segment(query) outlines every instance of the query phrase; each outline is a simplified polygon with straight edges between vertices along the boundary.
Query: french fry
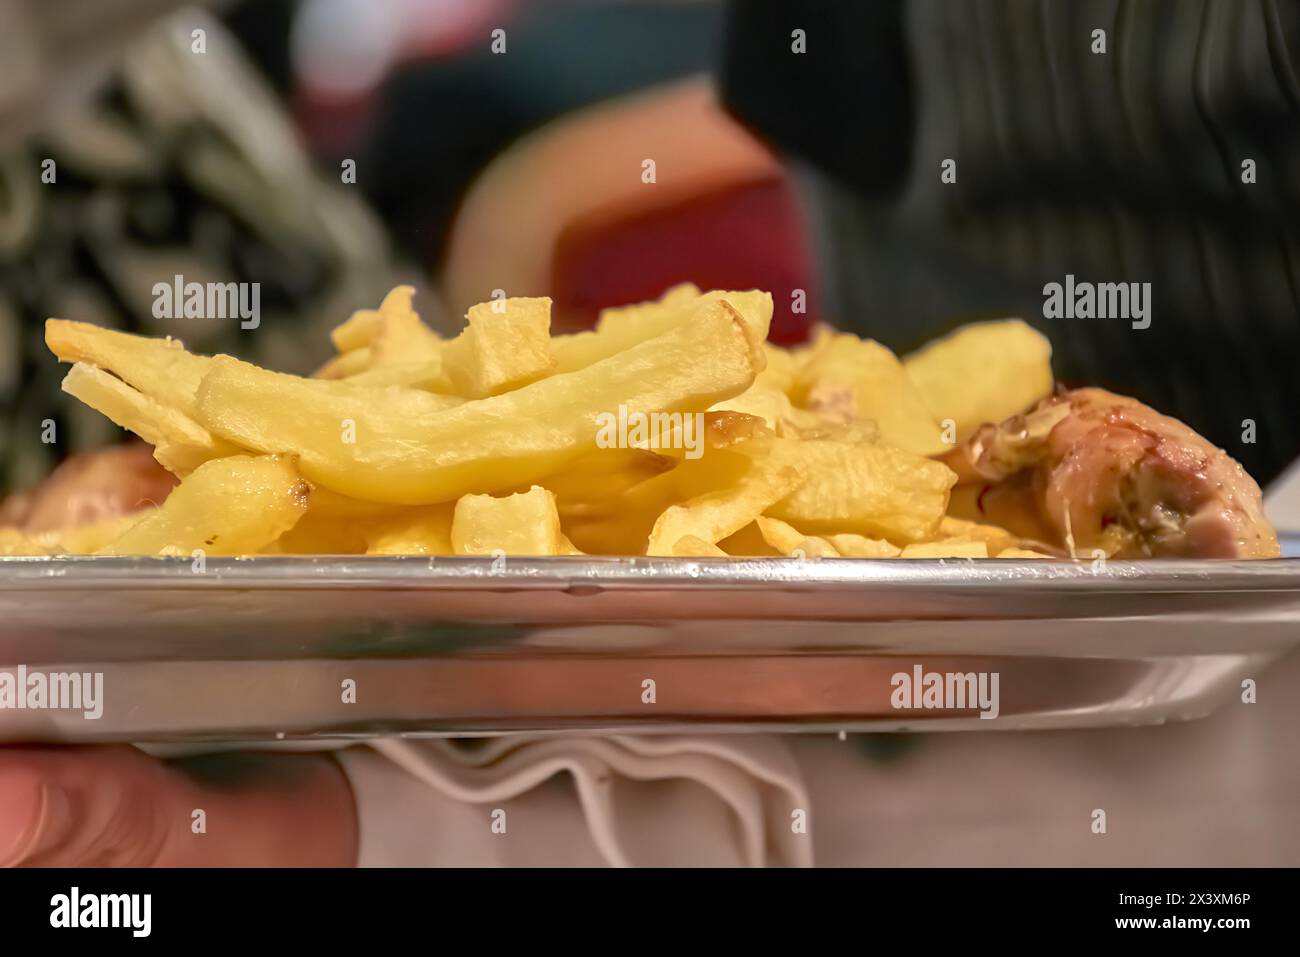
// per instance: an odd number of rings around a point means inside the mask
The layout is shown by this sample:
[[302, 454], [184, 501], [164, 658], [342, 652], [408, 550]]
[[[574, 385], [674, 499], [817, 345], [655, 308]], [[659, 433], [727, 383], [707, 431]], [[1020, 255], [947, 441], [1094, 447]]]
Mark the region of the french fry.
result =
[[768, 508], [794, 491], [803, 479], [800, 469], [792, 465], [770, 465], [766, 463], [756, 463], [748, 475], [726, 490], [708, 493], [667, 509], [657, 519], [649, 537], [646, 555], [671, 555], [681, 539], [689, 537], [701, 540], [713, 545], [754, 521]]
[[0, 527], [0, 555], [7, 556], [40, 556], [57, 553], [58, 549], [51, 549], [18, 529], [10, 527]]
[[153, 507], [127, 514], [67, 527], [31, 533], [31, 538], [50, 554], [79, 555], [92, 554], [120, 537], [133, 526], [153, 512]]
[[825, 346], [797, 372], [793, 389], [796, 403], [830, 418], [845, 422], [855, 419], [869, 419], [877, 422], [883, 441], [921, 455], [936, 455], [951, 450], [953, 443], [944, 442], [943, 430], [895, 355], [879, 343], [847, 334], [831, 336]]
[[1009, 531], [994, 525], [977, 523], [947, 515], [941, 522], [937, 532], [941, 540], [953, 540], [984, 541], [990, 554], [1017, 547], [1020, 543], [1019, 539]]
[[347, 353], [368, 349], [378, 332], [383, 320], [380, 311], [376, 309], [361, 309], [353, 312], [349, 318], [331, 331], [330, 335], [331, 341], [340, 356]]
[[51, 319], [46, 321], [45, 340], [48, 347], [60, 360], [85, 363], [109, 371], [145, 395], [193, 418], [197, 387], [214, 360], [186, 352], [179, 340], [146, 338], [69, 320]]
[[123, 534], [95, 552], [100, 555], [190, 555], [198, 549], [208, 556], [249, 555], [263, 550], [295, 524], [306, 510], [312, 488], [297, 472], [288, 458], [272, 456], [232, 456], [205, 463], [180, 482], [162, 505], [144, 516]]
[[210, 459], [239, 454], [242, 450], [230, 443], [216, 437], [178, 409], [164, 405], [97, 367], [78, 362], [74, 364], [63, 380], [62, 389], [103, 414], [119, 426], [132, 432], [154, 447], [154, 455], [160, 464], [178, 476], [183, 476]]
[[410, 286], [398, 286], [388, 293], [378, 308], [378, 321], [374, 326], [367, 345], [371, 353], [371, 368], [436, 360], [440, 358], [446, 345], [436, 333], [425, 325], [412, 306], [414, 288]]
[[402, 555], [450, 555], [454, 553], [451, 534], [454, 507], [449, 504], [403, 509], [390, 517], [374, 521], [366, 530], [366, 553], [371, 554]]
[[[660, 301], [603, 310], [595, 331], [556, 336], [550, 343], [556, 360], [555, 372], [559, 373], [579, 370], [631, 348], [639, 343], [661, 335], [690, 322], [697, 313], [711, 309], [719, 300], [725, 300], [743, 320], [754, 342], [763, 344], [770, 324], [773, 307], [770, 294], [758, 292], [712, 292], [700, 295], [691, 295], [692, 286], [671, 288]], [[760, 371], [766, 366], [765, 353], [759, 365]]]
[[550, 490], [534, 485], [529, 491], [498, 498], [490, 495], [465, 495], [456, 503], [450, 530], [451, 547], [454, 554], [469, 555], [507, 554], [512, 555], [548, 555], [571, 554], [572, 545], [563, 535], [554, 497]]
[[904, 544], [932, 538], [945, 513], [949, 493], [957, 476], [943, 464], [885, 444], [855, 444], [841, 441], [774, 439], [772, 455], [778, 461], [801, 464], [806, 477], [802, 485], [768, 511], [767, 515], [784, 520], [812, 534], [854, 533]]
[[807, 536], [788, 523], [780, 520], [761, 516], [754, 521], [765, 541], [780, 554], [787, 555], [797, 547]]
[[755, 387], [769, 389], [788, 396], [793, 389], [799, 368], [798, 360], [792, 352], [779, 346], [765, 342], [764, 347], [767, 361], [766, 366], [756, 382]]
[[[329, 394], [328, 386], [346, 386], [273, 373], [221, 356], [201, 382], [197, 419], [212, 432], [242, 446], [266, 452], [298, 453], [302, 473], [313, 482], [351, 497], [395, 504], [433, 504], [465, 495], [519, 487], [556, 472], [594, 449], [600, 412], [624, 405], [639, 412], [699, 410], [749, 387], [762, 359], [735, 311], [719, 301], [692, 322], [575, 373], [553, 376], [511, 392], [446, 409], [421, 412], [411, 400], [414, 395], [433, 401], [439, 397], [413, 390], [376, 390], [343, 398]], [[337, 439], [345, 419], [355, 425], [354, 443]]]
[[716, 545], [692, 535], [682, 536], [674, 545], [670, 554], [681, 557], [728, 557], [726, 552]]
[[450, 390], [467, 398], [484, 398], [506, 392], [542, 378], [556, 368], [549, 337], [551, 300], [547, 298], [510, 298], [472, 306], [467, 315], [467, 326], [458, 337], [446, 345], [442, 356]]
[[827, 535], [827, 540], [841, 556], [848, 558], [857, 558], [874, 559], [895, 558], [901, 556], [901, 549], [890, 542], [849, 533]]
[[336, 380], [354, 377], [363, 374], [370, 369], [373, 362], [373, 356], [369, 347], [363, 347], [335, 356], [328, 360], [313, 373], [313, 378], [328, 380]]
[[905, 546], [902, 550], [901, 557], [905, 559], [963, 558], [989, 558], [986, 542], [973, 541], [945, 540], [936, 542], [916, 543]]
[[766, 426], [777, 434], [782, 435], [792, 430], [819, 430], [833, 426], [816, 413], [795, 407], [786, 394], [761, 384], [765, 371], [754, 386], [737, 396], [714, 405], [710, 411], [739, 413], [762, 419]]
[[[807, 558], [1051, 558], [1028, 490], [1013, 480], [989, 487], [987, 476], [949, 448], [979, 425], [1022, 412], [1051, 390], [1050, 346], [1019, 320], [969, 325], [901, 361], [882, 345], [819, 326], [810, 345], [786, 349], [765, 342], [774, 306], [768, 292], [702, 291], [686, 282], [653, 301], [603, 310], [593, 332], [550, 336], [550, 299], [515, 298], [472, 306], [461, 335], [445, 341], [420, 320], [409, 285], [394, 288], [375, 309], [357, 310], [330, 334], [338, 354], [312, 378], [277, 374], [226, 356], [194, 356], [173, 339], [154, 340], [64, 320], [48, 320], [45, 341], [59, 358], [73, 363], [63, 389], [153, 445], [155, 458], [183, 480], [162, 506], [108, 520], [36, 533], [0, 527], [0, 553], [11, 554], [417, 554], [788, 556]], [[1053, 423], [1031, 417], [1024, 437], [994, 451], [1009, 460], [1032, 455]]]
[[345, 519], [319, 511], [315, 507], [315, 491], [313, 499], [304, 515], [265, 549], [265, 553], [285, 555], [359, 555], [367, 552], [367, 526], [365, 522]]
[[999, 423], [1009, 416], [1025, 411], [1052, 392], [1051, 345], [1045, 337], [1019, 319], [971, 323], [907, 356], [903, 361], [906, 372], [935, 418], [954, 421], [958, 440], [963, 439], [983, 423]]
[[420, 362], [395, 363], [386, 365], [372, 365], [359, 372], [344, 377], [350, 384], [373, 386], [396, 386], [420, 389], [437, 393], [451, 392], [452, 387], [447, 377], [443, 360], [439, 358]]

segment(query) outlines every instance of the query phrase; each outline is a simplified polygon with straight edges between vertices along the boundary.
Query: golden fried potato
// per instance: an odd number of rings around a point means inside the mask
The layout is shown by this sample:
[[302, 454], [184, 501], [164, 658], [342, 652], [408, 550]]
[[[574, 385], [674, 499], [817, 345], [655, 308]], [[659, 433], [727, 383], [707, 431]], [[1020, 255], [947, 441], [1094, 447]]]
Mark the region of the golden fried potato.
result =
[[178, 476], [183, 476], [208, 460], [242, 452], [237, 446], [216, 437], [178, 409], [163, 404], [98, 368], [79, 362], [74, 364], [63, 380], [62, 389], [103, 414], [116, 424], [134, 433], [154, 447], [154, 456], [160, 464]]
[[[756, 291], [744, 292], [717, 291], [698, 295], [691, 294], [692, 286], [671, 288], [660, 301], [604, 310], [594, 331], [557, 336], [550, 342], [556, 361], [555, 371], [559, 373], [579, 370], [691, 322], [698, 313], [711, 310], [718, 301], [726, 301], [742, 319], [755, 345], [764, 343], [771, 320], [773, 306], [770, 294]], [[761, 373], [766, 364], [765, 352], [757, 366]]]
[[692, 535], [686, 535], [677, 541], [669, 554], [680, 557], [728, 557], [726, 552], [716, 545]]
[[829, 542], [841, 556], [848, 558], [867, 558], [871, 559], [894, 558], [901, 556], [901, 549], [890, 542], [849, 533], [825, 536]]
[[883, 444], [850, 443], [832, 440], [774, 439], [771, 453], [776, 460], [800, 465], [806, 479], [797, 490], [768, 510], [768, 514], [813, 534], [854, 533], [904, 544], [932, 538], [941, 522], [956, 475], [941, 463]]
[[57, 553], [58, 549], [48, 547], [19, 529], [8, 527], [0, 527], [0, 555], [7, 556], [40, 556]]
[[48, 347], [60, 360], [85, 363], [109, 371], [145, 395], [193, 418], [197, 387], [214, 360], [186, 352], [179, 340], [141, 337], [70, 320], [50, 319], [46, 321], [45, 340]]
[[996, 525], [977, 523], [948, 515], [941, 521], [937, 534], [940, 540], [984, 541], [990, 554], [995, 554], [1003, 550], [1017, 547], [1021, 541], [1009, 531]]
[[1052, 392], [1051, 346], [1047, 338], [1019, 319], [971, 323], [911, 354], [903, 360], [906, 373], [937, 420], [953, 420], [959, 442], [984, 423], [996, 423], [1028, 409]]
[[878, 343], [847, 334], [833, 335], [812, 359], [800, 368], [795, 379], [793, 396], [796, 403], [825, 417], [844, 422], [867, 418], [876, 422], [883, 441], [921, 455], [936, 455], [952, 449], [952, 443], [943, 441], [942, 428], [892, 352]]
[[373, 365], [373, 355], [369, 347], [362, 347], [338, 355], [328, 360], [313, 373], [313, 378], [328, 380], [349, 379], [365, 374]]
[[1054, 557], [1034, 550], [1021, 548], [1007, 548], [997, 553], [995, 557], [999, 559], [1045, 559], [1050, 560]]
[[31, 538], [50, 554], [71, 555], [91, 555], [123, 535], [137, 523], [155, 511], [156, 506], [123, 515], [119, 515], [91, 522], [31, 533]]
[[554, 495], [549, 490], [534, 485], [529, 491], [497, 498], [490, 495], [465, 495], [456, 503], [450, 530], [451, 547], [454, 554], [471, 555], [505, 554], [529, 556], [571, 554], [573, 547], [563, 536]]
[[551, 300], [547, 298], [509, 298], [473, 306], [467, 314], [468, 325], [457, 338], [446, 345], [443, 355], [444, 370], [453, 392], [468, 398], [485, 398], [515, 389], [548, 375], [557, 365], [551, 350], [549, 333]]
[[245, 555], [262, 551], [296, 523], [307, 510], [311, 489], [286, 456], [240, 456], [212, 460], [198, 467], [174, 489], [163, 504], [132, 525], [125, 533], [95, 552], [101, 555], [190, 555], [197, 549], [209, 556]]
[[452, 542], [453, 505], [439, 505], [402, 509], [389, 517], [373, 521], [364, 528], [367, 554], [408, 555], [450, 555], [455, 553]]
[[905, 559], [922, 558], [989, 558], [988, 547], [985, 542], [979, 541], [946, 540], [942, 541], [910, 544], [902, 549], [901, 557]]
[[750, 386], [762, 357], [732, 307], [719, 300], [690, 323], [573, 374], [553, 376], [503, 395], [463, 403], [455, 408], [421, 411], [414, 396], [433, 402], [440, 397], [414, 390], [372, 390], [347, 396], [331, 395], [329, 387], [346, 385], [277, 374], [222, 356], [201, 382], [197, 419], [212, 432], [240, 445], [266, 452], [291, 452], [300, 455], [300, 470], [313, 482], [352, 497], [396, 504], [433, 504], [465, 495], [520, 487], [558, 471], [595, 449], [600, 415], [621, 406], [644, 413], [703, 409]]
[[739, 482], [724, 490], [707, 493], [666, 509], [655, 522], [646, 549], [647, 555], [671, 555], [681, 539], [689, 537], [698, 539], [713, 545], [754, 521], [768, 508], [794, 491], [803, 479], [800, 469], [793, 465], [757, 462]]

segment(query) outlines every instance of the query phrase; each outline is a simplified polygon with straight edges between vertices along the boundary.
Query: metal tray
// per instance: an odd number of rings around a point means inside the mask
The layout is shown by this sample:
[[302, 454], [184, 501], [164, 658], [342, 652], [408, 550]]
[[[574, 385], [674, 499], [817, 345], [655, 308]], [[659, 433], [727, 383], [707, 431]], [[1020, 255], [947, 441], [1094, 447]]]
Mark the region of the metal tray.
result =
[[[940, 560], [263, 557], [209, 560], [200, 571], [184, 558], [0, 558], [0, 671], [102, 672], [104, 713], [94, 720], [77, 711], [0, 708], [0, 741], [180, 741], [348, 738], [388, 734], [486, 734], [510, 731], [797, 731], [1052, 728], [1151, 723], [1206, 715], [1300, 641], [1300, 560], [1108, 563]], [[987, 721], [974, 710], [894, 709], [891, 677], [919, 665], [924, 672], [998, 672], [999, 715]], [[346, 680], [355, 681], [355, 702], [344, 702]]]

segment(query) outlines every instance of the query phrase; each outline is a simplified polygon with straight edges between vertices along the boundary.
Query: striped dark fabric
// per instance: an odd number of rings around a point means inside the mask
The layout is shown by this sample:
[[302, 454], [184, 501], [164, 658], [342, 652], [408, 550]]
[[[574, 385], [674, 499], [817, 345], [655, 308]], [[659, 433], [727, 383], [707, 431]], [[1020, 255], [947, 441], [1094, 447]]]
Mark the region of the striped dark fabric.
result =
[[[925, 0], [792, 6], [765, 0], [740, 0], [732, 4], [722, 86], [733, 112], [803, 165], [818, 226], [830, 319], [903, 351], [970, 318], [1019, 314], [1053, 339], [1057, 374], [1066, 384], [1098, 384], [1125, 392], [1188, 422], [1266, 482], [1300, 454], [1300, 6], [1291, 0]], [[1079, 282], [1150, 282], [1151, 326], [1139, 330], [1123, 319], [1044, 318], [1044, 286], [1071, 275]], [[806, 30], [807, 53], [791, 53], [793, 29]], [[940, 181], [945, 159], [956, 160], [956, 183]]]

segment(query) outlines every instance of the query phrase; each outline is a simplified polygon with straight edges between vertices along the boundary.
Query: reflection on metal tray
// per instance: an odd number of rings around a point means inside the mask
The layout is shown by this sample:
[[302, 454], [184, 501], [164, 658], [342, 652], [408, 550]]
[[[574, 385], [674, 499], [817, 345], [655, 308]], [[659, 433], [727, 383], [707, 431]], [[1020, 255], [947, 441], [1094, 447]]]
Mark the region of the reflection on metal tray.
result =
[[[1106, 564], [1031, 561], [714, 559], [265, 557], [209, 560], [200, 571], [184, 558], [0, 558], [0, 672], [103, 672], [103, 716], [94, 721], [73, 710], [0, 709], [0, 740], [235, 740], [535, 731], [901, 730], [1048, 728], [1150, 723], [1200, 716], [1239, 696], [1244, 678], [1260, 679], [1270, 662], [1300, 642], [1300, 559], [1255, 562], [1169, 561]], [[982, 720], [976, 710], [894, 709], [895, 673], [998, 673], [998, 717]]]

